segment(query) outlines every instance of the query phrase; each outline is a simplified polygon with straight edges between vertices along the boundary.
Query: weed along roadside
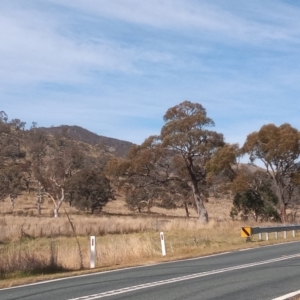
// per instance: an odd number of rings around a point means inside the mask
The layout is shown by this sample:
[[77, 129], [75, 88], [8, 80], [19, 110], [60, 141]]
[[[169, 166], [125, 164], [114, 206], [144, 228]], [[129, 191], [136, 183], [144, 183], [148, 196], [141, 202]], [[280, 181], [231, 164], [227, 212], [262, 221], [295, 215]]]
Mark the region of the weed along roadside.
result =
[[[276, 240], [260, 241], [253, 236], [251, 243], [246, 243], [244, 238], [240, 237], [241, 222], [229, 221], [216, 222], [212, 221], [205, 225], [201, 224], [195, 219], [183, 219], [177, 218], [171, 219], [167, 222], [160, 222], [159, 229], [153, 219], [137, 218], [130, 228], [127, 222], [122, 223], [120, 218], [111, 218], [111, 227], [115, 226], [116, 232], [105, 233], [100, 221], [96, 224], [85, 222], [80, 225], [74, 222], [77, 233], [77, 237], [70, 234], [65, 227], [63, 231], [61, 226], [60, 234], [56, 234], [54, 225], [50, 233], [40, 224], [40, 231], [36, 236], [36, 226], [24, 224], [22, 229], [26, 234], [12, 235], [10, 240], [3, 230], [0, 240], [0, 253], [1, 257], [0, 268], [0, 288], [31, 282], [79, 274], [126, 267], [200, 256], [248, 247], [254, 247], [291, 240], [299, 239], [298, 231], [295, 238], [289, 236], [284, 240], [280, 238]], [[94, 268], [90, 270], [90, 235], [95, 236], [95, 263]], [[163, 232], [163, 240], [165, 244], [165, 255], [162, 255], [162, 239], [161, 232]], [[118, 226], [113, 222], [117, 222]]]

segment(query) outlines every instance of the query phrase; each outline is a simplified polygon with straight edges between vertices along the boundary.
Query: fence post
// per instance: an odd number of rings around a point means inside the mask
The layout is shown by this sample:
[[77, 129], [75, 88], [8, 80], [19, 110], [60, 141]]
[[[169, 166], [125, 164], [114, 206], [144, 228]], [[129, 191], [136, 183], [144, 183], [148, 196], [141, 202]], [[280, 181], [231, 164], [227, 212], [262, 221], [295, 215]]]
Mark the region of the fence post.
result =
[[164, 237], [164, 233], [162, 232], [160, 232], [161, 247], [162, 251], [162, 255], [165, 256], [166, 256], [165, 242]]
[[90, 236], [90, 269], [95, 268], [96, 260], [96, 237], [94, 236]]

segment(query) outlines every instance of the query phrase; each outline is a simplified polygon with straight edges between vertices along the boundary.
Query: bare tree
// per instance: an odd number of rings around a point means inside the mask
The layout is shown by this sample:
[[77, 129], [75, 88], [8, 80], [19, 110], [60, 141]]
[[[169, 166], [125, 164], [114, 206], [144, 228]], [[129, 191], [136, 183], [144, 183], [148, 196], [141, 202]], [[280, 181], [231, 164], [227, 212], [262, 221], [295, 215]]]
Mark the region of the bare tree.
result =
[[33, 144], [33, 150], [35, 159], [33, 163], [33, 167], [34, 177], [41, 186], [44, 195], [50, 198], [53, 203], [54, 218], [59, 216], [59, 210], [62, 204], [65, 200], [65, 185], [70, 179], [83, 165], [83, 154], [78, 149], [75, 144], [71, 143], [71, 141], [63, 137], [55, 138], [53, 137], [50, 141], [46, 142], [44, 141], [44, 137], [40, 137], [40, 143]]

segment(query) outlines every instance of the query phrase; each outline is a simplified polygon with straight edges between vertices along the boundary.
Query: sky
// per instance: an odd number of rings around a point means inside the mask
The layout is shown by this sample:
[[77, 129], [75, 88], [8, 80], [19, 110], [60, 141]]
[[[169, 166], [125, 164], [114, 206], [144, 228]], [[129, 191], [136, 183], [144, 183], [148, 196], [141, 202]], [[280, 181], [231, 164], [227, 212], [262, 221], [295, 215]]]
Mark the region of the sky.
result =
[[208, 117], [215, 121], [214, 130], [223, 133], [226, 142], [243, 144], [248, 134], [259, 130], [262, 125], [272, 123], [279, 125], [288, 122], [300, 131], [300, 2], [289, 0], [254, 0], [248, 1], [230, 0], [63, 0], [0, 0], [0, 111], [5, 111], [10, 119], [17, 118], [27, 123], [28, 129], [34, 121], [40, 127], [67, 125], [77, 125], [103, 136], [111, 137], [140, 144], [150, 135], [157, 135], [164, 124], [163, 117], [167, 109], [186, 100], [199, 103], [206, 109]]

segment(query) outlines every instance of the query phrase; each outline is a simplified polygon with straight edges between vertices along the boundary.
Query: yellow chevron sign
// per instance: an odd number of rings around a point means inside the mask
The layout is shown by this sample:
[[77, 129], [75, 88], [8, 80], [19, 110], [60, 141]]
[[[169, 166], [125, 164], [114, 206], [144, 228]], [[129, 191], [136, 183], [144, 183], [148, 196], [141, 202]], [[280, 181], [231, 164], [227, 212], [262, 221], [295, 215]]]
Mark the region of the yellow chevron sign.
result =
[[241, 237], [250, 237], [252, 235], [251, 232], [251, 227], [242, 227], [241, 230]]

